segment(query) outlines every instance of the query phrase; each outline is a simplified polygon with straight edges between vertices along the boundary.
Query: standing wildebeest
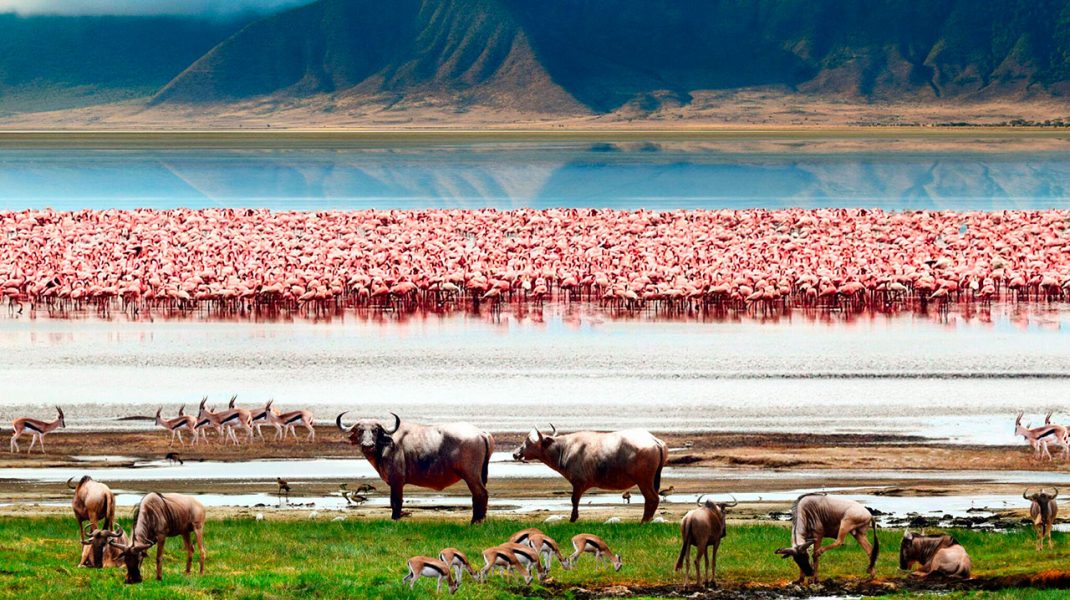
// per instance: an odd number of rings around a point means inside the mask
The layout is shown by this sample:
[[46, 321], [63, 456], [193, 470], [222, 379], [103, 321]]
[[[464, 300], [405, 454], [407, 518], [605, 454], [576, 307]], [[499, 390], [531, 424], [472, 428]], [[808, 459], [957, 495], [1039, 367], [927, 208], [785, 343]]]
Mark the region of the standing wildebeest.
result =
[[1045, 536], [1047, 537], [1049, 548], [1054, 546], [1051, 538], [1052, 528], [1058, 512], [1056, 500], [1058, 489], [1054, 487], [1050, 494], [1043, 489], [1030, 495], [1028, 487], [1023, 493], [1023, 498], [1031, 501], [1030, 515], [1037, 537], [1036, 550], [1042, 549]]
[[572, 511], [570, 521], [575, 522], [578, 518], [578, 506], [584, 492], [592, 488], [623, 491], [637, 485], [645, 500], [642, 522], [651, 521], [658, 507], [660, 498], [658, 494], [662, 470], [667, 460], [667, 446], [645, 430], [635, 429], [606, 433], [585, 431], [559, 436], [551, 423], [552, 433], [548, 437], [535, 428], [513, 454], [514, 460], [539, 460], [560, 474], [572, 484]]
[[[733, 498], [733, 504], [717, 503], [707, 499], [704, 504], [700, 496], [698, 503], [699, 507], [688, 512], [681, 521], [682, 546], [675, 567], [676, 572], [684, 567], [685, 573], [683, 586], [687, 587], [689, 583], [689, 557], [691, 546], [697, 547], [694, 562], [696, 573], [696, 584], [703, 585], [715, 581], [717, 554], [720, 542], [726, 536], [726, 509], [737, 505]], [[700, 566], [700, 560], [705, 560], [705, 578]], [[713, 553], [712, 568], [709, 554], [711, 548]]]
[[122, 559], [127, 569], [126, 584], [140, 583], [142, 579], [140, 568], [152, 545], [157, 545], [156, 566], [156, 580], [162, 580], [162, 562], [164, 543], [168, 537], [182, 536], [187, 553], [186, 574], [191, 572], [193, 553], [191, 534], [195, 534], [199, 551], [200, 573], [204, 573], [205, 550], [203, 542], [203, 529], [205, 521], [205, 509], [199, 501], [189, 496], [171, 493], [165, 494], [149, 492], [134, 509], [132, 538], [129, 544], [111, 541], [111, 545], [120, 549]]
[[402, 516], [404, 486], [409, 484], [441, 491], [463, 479], [472, 494], [473, 508], [472, 523], [479, 523], [486, 518], [488, 495], [486, 486], [489, 462], [494, 449], [494, 440], [491, 434], [466, 423], [426, 426], [404, 423], [394, 412], [395, 423], [393, 429], [386, 429], [380, 421], [362, 420], [347, 428], [342, 423], [343, 412], [336, 417], [336, 426], [348, 435], [349, 443], [360, 446], [361, 452], [390, 488], [392, 519], [399, 520]]
[[72, 509], [78, 524], [80, 540], [84, 542], [86, 537], [85, 525], [87, 521], [92, 527], [110, 530], [114, 526], [115, 510], [114, 494], [107, 485], [93, 480], [90, 476], [86, 475], [81, 478], [77, 485], [72, 485], [73, 478], [67, 480], [67, 487], [74, 490], [72, 502]]
[[907, 571], [914, 562], [918, 563], [921, 567], [912, 574], [919, 576], [940, 575], [950, 577], [969, 578], [971, 570], [971, 560], [963, 547], [951, 536], [939, 534], [933, 535], [917, 535], [908, 531], [904, 533], [900, 551], [900, 569]]
[[[852, 500], [815, 493], [801, 495], [792, 506], [792, 546], [776, 550], [776, 554], [794, 559], [800, 569], [800, 583], [809, 575], [817, 583], [819, 557], [824, 553], [843, 544], [847, 535], [852, 535], [869, 557], [868, 573], [872, 578], [879, 550], [875, 518], [863, 505]], [[866, 538], [866, 534], [872, 528], [874, 535], [872, 547]], [[835, 542], [827, 546], [821, 547], [824, 538], [835, 538]], [[812, 545], [813, 549], [812, 566], [806, 550]]]
[[[82, 560], [79, 566], [94, 568], [105, 568], [116, 567], [124, 565], [119, 547], [111, 545], [110, 541], [116, 541], [123, 546], [130, 542], [121, 527], [117, 527], [114, 531], [110, 529], [92, 529], [82, 542], [83, 548]], [[87, 529], [93, 526], [89, 525]]]

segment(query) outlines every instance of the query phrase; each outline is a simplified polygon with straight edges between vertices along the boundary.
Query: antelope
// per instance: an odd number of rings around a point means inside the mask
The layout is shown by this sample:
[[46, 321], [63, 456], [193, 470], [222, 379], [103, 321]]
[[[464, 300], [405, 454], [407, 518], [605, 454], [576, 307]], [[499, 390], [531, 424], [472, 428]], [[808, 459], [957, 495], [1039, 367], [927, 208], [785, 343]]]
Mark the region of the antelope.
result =
[[77, 485], [72, 485], [73, 478], [67, 479], [67, 488], [74, 490], [72, 509], [78, 524], [81, 541], [85, 542], [86, 532], [83, 526], [87, 523], [94, 528], [110, 529], [114, 526], [115, 512], [115, 501], [113, 492], [107, 485], [93, 480], [90, 476], [86, 475], [81, 478]]
[[[225, 444], [228, 438], [232, 440], [237, 446], [239, 443], [232, 429], [224, 426], [224, 418], [238, 418], [232, 411], [218, 412], [205, 407], [207, 397], [203, 397], [199, 405], [199, 409], [197, 418], [196, 429], [201, 430], [210, 427], [214, 428], [220, 435], [220, 443]], [[201, 435], [207, 439], [206, 434], [202, 433]]]
[[1051, 494], [1042, 489], [1030, 495], [1028, 487], [1023, 493], [1023, 498], [1031, 501], [1030, 514], [1037, 537], [1036, 546], [1037, 551], [1042, 550], [1044, 538], [1047, 537], [1049, 549], [1053, 547], [1052, 536], [1052, 527], [1057, 516], [1058, 510], [1056, 499], [1058, 492], [1058, 488], [1052, 488]]
[[156, 544], [156, 581], [162, 580], [162, 564], [164, 543], [168, 537], [181, 536], [184, 540], [187, 556], [185, 573], [190, 575], [194, 550], [190, 534], [196, 535], [200, 562], [200, 574], [204, 574], [205, 549], [203, 542], [203, 529], [205, 521], [205, 511], [203, 505], [194, 498], [181, 494], [149, 492], [134, 509], [131, 540], [127, 545], [112, 539], [108, 544], [119, 549], [127, 571], [126, 583], [133, 584], [142, 582], [140, 567], [150, 548]]
[[[698, 507], [686, 513], [681, 522], [682, 546], [675, 567], [676, 572], [684, 568], [685, 572], [683, 586], [687, 587], [689, 583], [689, 556], [691, 547], [695, 545], [696, 551], [694, 562], [696, 574], [696, 584], [703, 585], [715, 581], [717, 556], [720, 543], [726, 534], [726, 509], [738, 505], [734, 498], [732, 504], [718, 503], [708, 500], [703, 503], [701, 495], [697, 503]], [[701, 560], [705, 561], [705, 577], [700, 566]], [[711, 547], [713, 556], [712, 567], [709, 555]]]
[[454, 548], [446, 548], [441, 551], [439, 555], [439, 559], [447, 564], [450, 568], [455, 570], [455, 576], [459, 586], [464, 572], [468, 572], [471, 578], [478, 581], [479, 575], [477, 571], [473, 568], [465, 554]]
[[437, 577], [436, 592], [440, 591], [442, 579], [446, 579], [450, 594], [455, 593], [460, 584], [459, 580], [454, 578], [452, 571], [447, 563], [439, 559], [421, 556], [416, 556], [408, 559], [407, 564], [409, 571], [401, 582], [410, 584], [410, 589], [414, 588], [416, 581], [423, 577]]
[[548, 573], [552, 566], [552, 561], [555, 556], [565, 570], [569, 570], [571, 567], [561, 553], [558, 545], [555, 540], [540, 532], [533, 532], [527, 536], [525, 542], [538, 553], [543, 562], [543, 572]]
[[[810, 493], [798, 497], [792, 507], [791, 546], [779, 549], [774, 552], [784, 558], [793, 558], [800, 569], [800, 584], [808, 575], [816, 583], [818, 579], [818, 560], [823, 553], [843, 545], [847, 535], [852, 535], [869, 558], [868, 573], [871, 578], [874, 574], [874, 567], [879, 554], [879, 540], [876, 534], [876, 522], [869, 510], [859, 503], [848, 499], [829, 496], [819, 493]], [[866, 533], [872, 528], [874, 540], [871, 546], [866, 537]], [[821, 547], [824, 538], [835, 538], [835, 542], [827, 546]], [[807, 548], [814, 546], [812, 565], [807, 554]]]
[[265, 407], [266, 420], [276, 428], [276, 440], [284, 440], [288, 431], [296, 439], [295, 425], [300, 424], [305, 427], [308, 432], [307, 441], [315, 441], [314, 419], [311, 412], [306, 410], [298, 410], [281, 413], [271, 407], [273, 400], [270, 400]]
[[[498, 547], [511, 551], [525, 571], [528, 575], [528, 584], [533, 572], [535, 582], [541, 581], [541, 576], [545, 574], [541, 560], [540, 552], [527, 543], [522, 543], [506, 542]], [[530, 542], [530, 536], [527, 541]]]
[[1021, 420], [1024, 414], [1020, 412], [1017, 416], [1015, 423], [1015, 434], [1023, 437], [1034, 448], [1034, 458], [1038, 460], [1046, 456], [1049, 460], [1053, 459], [1047, 447], [1052, 444], [1063, 447], [1065, 457], [1070, 457], [1070, 446], [1067, 442], [1067, 429], [1059, 425], [1049, 424], [1036, 428], [1032, 428], [1028, 425], [1022, 427]]
[[171, 437], [168, 446], [171, 447], [177, 437], [181, 445], [185, 445], [185, 441], [182, 436], [182, 429], [190, 431], [193, 438], [190, 444], [195, 444], [198, 433], [195, 418], [184, 414], [184, 405], [179, 409], [178, 416], [172, 419], [164, 419], [161, 415], [162, 411], [162, 407], [159, 408], [155, 416], [155, 424], [171, 432]]
[[221, 422], [223, 426], [232, 430], [232, 438], [234, 428], [241, 428], [245, 430], [247, 434], [246, 440], [251, 443], [254, 439], [254, 431], [251, 411], [235, 406], [237, 395], [232, 395], [228, 403], [228, 409], [221, 414]]
[[16, 453], [20, 452], [20, 448], [16, 440], [28, 430], [31, 437], [31, 444], [27, 452], [31, 452], [35, 443], [40, 443], [41, 453], [45, 453], [44, 442], [44, 436], [57, 428], [65, 428], [65, 420], [63, 411], [57, 405], [56, 408], [58, 415], [56, 419], [50, 422], [43, 421], [27, 417], [19, 417], [13, 420], [13, 434], [10, 443], [11, 452]]
[[607, 544], [599, 537], [592, 534], [579, 534], [572, 537], [571, 541], [575, 551], [572, 555], [567, 558], [568, 564], [570, 568], [575, 565], [576, 560], [584, 553], [589, 553], [593, 554], [596, 560], [603, 560], [612, 564], [615, 571], [620, 571], [623, 565], [623, 561], [619, 555], [612, 552]]
[[505, 573], [520, 575], [524, 578], [526, 584], [530, 584], [532, 580], [531, 574], [518, 559], [514, 552], [502, 546], [496, 546], [485, 549], [482, 553], [485, 564], [483, 568], [478, 572], [478, 580], [484, 582], [492, 569], [497, 568]]
[[921, 577], [936, 575], [959, 578], [969, 578], [972, 566], [970, 557], [956, 539], [947, 535], [917, 535], [906, 530], [901, 543], [900, 554], [900, 569], [905, 570], [909, 569], [912, 563], [918, 563], [921, 567], [912, 574]]

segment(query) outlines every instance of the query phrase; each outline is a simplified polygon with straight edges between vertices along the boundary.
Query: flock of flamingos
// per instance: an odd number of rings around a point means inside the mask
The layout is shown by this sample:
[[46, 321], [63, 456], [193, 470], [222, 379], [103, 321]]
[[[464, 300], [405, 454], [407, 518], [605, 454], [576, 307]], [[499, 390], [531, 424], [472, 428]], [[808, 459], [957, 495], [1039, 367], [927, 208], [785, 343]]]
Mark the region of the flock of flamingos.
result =
[[12, 311], [42, 308], [50, 310], [167, 308], [241, 311], [261, 308], [327, 310], [332, 307], [375, 306], [404, 310], [491, 306], [510, 301], [549, 302], [591, 301], [622, 309], [682, 310], [713, 307], [768, 311], [795, 306], [889, 309], [966, 302], [1065, 300], [1070, 294], [1070, 211], [896, 212], [863, 209], [703, 210], [665, 212], [571, 209], [276, 212], [265, 210], [170, 210], [0, 211], [0, 293]]

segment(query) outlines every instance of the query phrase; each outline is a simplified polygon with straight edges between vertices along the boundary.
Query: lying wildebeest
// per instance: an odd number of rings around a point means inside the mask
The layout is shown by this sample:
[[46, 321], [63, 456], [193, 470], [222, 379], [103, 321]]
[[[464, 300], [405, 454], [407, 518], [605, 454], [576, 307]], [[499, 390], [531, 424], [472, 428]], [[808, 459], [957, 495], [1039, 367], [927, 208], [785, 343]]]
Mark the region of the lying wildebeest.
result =
[[[726, 509], [737, 505], [733, 498], [733, 503], [716, 503], [711, 500], [702, 501], [700, 496], [698, 503], [699, 507], [686, 513], [681, 522], [682, 546], [675, 567], [675, 571], [685, 570], [683, 586], [688, 587], [690, 565], [688, 563], [691, 546], [695, 546], [696, 552], [694, 563], [696, 574], [696, 584], [703, 585], [715, 581], [717, 554], [720, 542], [726, 536]], [[705, 560], [705, 578], [700, 565], [700, 560]], [[711, 549], [713, 554], [712, 567], [709, 555]]]
[[108, 543], [120, 550], [120, 556], [127, 569], [126, 584], [140, 583], [142, 579], [140, 567], [150, 548], [156, 544], [156, 580], [162, 580], [162, 562], [164, 543], [168, 537], [182, 536], [187, 553], [186, 574], [191, 572], [193, 553], [191, 534], [195, 534], [199, 551], [200, 573], [204, 573], [205, 550], [203, 542], [203, 529], [205, 521], [205, 509], [199, 501], [189, 496], [174, 493], [162, 494], [151, 492], [142, 498], [134, 510], [131, 542], [124, 544], [113, 540]]
[[971, 560], [963, 547], [951, 536], [939, 534], [933, 535], [917, 535], [908, 531], [904, 533], [900, 551], [900, 569], [908, 570], [915, 561], [920, 565], [919, 570], [912, 573], [917, 576], [939, 575], [960, 578], [969, 578], [971, 570]]
[[552, 435], [543, 435], [536, 427], [512, 455], [517, 460], [539, 460], [560, 474], [572, 484], [572, 510], [570, 521], [575, 522], [578, 518], [578, 506], [583, 494], [590, 489], [622, 490], [637, 486], [644, 497], [645, 503], [642, 522], [651, 521], [658, 507], [661, 474], [669, 453], [665, 444], [645, 430], [636, 429], [605, 433], [585, 431], [559, 436], [551, 423]]
[[[876, 522], [869, 510], [859, 503], [852, 500], [830, 496], [819, 493], [801, 495], [792, 506], [792, 546], [776, 550], [776, 554], [794, 559], [800, 570], [799, 582], [810, 576], [817, 583], [819, 557], [824, 553], [843, 544], [847, 535], [852, 535], [869, 557], [868, 573], [872, 578], [879, 551]], [[866, 538], [866, 534], [871, 528], [875, 534], [872, 546]], [[824, 538], [835, 538], [835, 542], [827, 546], [821, 547]], [[813, 545], [812, 565], [806, 550]]]
[[[122, 545], [127, 545], [129, 541], [121, 527], [116, 527], [115, 530], [107, 529], [93, 529], [89, 531], [82, 542], [83, 546], [82, 560], [79, 566], [94, 568], [106, 568], [122, 566], [124, 564], [121, 555], [121, 550], [117, 547], [110, 544], [111, 541], [115, 541]], [[87, 529], [93, 526], [88, 524]]]
[[67, 479], [67, 487], [75, 491], [72, 501], [72, 508], [79, 527], [80, 540], [84, 542], [86, 537], [85, 525], [87, 520], [91, 527], [110, 530], [114, 526], [115, 512], [115, 505], [114, 494], [107, 485], [94, 480], [87, 475], [81, 478], [77, 485], [72, 485], [73, 478]]
[[494, 440], [491, 434], [464, 423], [427, 426], [405, 423], [394, 413], [395, 423], [392, 429], [387, 429], [380, 421], [362, 420], [347, 428], [342, 423], [343, 412], [336, 417], [336, 426], [348, 436], [349, 443], [360, 446], [361, 452], [390, 488], [392, 519], [399, 520], [402, 516], [404, 486], [409, 484], [441, 491], [463, 479], [472, 494], [473, 509], [472, 523], [481, 522], [486, 516], [488, 494], [486, 486], [489, 462], [494, 449]]
[[1052, 528], [1058, 512], [1056, 500], [1058, 489], [1053, 487], [1051, 494], [1043, 489], [1030, 495], [1028, 487], [1023, 493], [1023, 498], [1031, 501], [1030, 515], [1037, 537], [1036, 550], [1042, 549], [1044, 538], [1047, 537], [1049, 548], [1054, 546], [1051, 538]]

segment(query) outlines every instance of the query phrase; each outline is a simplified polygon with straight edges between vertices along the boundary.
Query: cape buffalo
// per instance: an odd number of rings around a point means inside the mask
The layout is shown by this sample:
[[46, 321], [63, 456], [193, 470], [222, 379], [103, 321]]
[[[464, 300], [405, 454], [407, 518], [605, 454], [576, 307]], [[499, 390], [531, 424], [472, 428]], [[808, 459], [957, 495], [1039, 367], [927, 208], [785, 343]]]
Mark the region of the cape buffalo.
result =
[[343, 413], [336, 417], [336, 426], [348, 436], [349, 443], [360, 447], [362, 453], [390, 488], [392, 519], [397, 520], [402, 517], [403, 495], [404, 486], [409, 484], [441, 491], [463, 479], [472, 494], [473, 506], [472, 523], [479, 523], [486, 518], [488, 495], [486, 486], [489, 462], [494, 450], [494, 440], [491, 434], [464, 423], [427, 426], [405, 423], [395, 414], [391, 413], [396, 421], [390, 430], [379, 421], [361, 420], [348, 428], [342, 424]]

